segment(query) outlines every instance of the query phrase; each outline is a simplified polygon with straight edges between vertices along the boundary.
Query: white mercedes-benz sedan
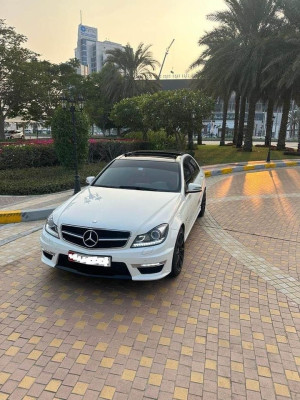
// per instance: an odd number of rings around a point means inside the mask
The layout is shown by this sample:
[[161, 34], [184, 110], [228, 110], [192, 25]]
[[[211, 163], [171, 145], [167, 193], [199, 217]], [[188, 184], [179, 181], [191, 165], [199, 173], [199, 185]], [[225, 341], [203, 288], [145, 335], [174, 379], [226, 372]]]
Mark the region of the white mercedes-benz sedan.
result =
[[184, 244], [197, 218], [204, 215], [206, 200], [206, 188], [204, 172], [190, 155], [177, 152], [137, 151], [119, 156], [107, 165], [96, 177], [87, 177], [88, 186], [54, 210], [47, 220], [41, 236], [42, 262], [50, 266], [88, 276], [126, 278], [139, 281], [160, 279], [168, 275], [177, 276], [181, 272], [184, 258]]

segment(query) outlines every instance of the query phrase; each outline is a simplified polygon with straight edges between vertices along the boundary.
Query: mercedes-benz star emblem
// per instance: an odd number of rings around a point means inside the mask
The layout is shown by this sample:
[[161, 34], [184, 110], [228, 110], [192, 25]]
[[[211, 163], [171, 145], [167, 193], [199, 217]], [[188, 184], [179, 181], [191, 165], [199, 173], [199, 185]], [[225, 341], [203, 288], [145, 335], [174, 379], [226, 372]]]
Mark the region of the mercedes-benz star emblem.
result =
[[98, 242], [98, 234], [93, 230], [88, 230], [84, 233], [83, 238], [83, 243], [88, 247], [94, 247]]

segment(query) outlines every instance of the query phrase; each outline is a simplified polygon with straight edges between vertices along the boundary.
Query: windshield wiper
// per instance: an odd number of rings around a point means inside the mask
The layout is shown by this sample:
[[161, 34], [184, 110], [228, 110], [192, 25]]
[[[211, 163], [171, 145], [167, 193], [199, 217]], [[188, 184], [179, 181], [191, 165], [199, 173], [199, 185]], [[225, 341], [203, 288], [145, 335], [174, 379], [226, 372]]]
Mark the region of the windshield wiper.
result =
[[136, 186], [120, 186], [117, 188], [124, 189], [140, 190], [149, 191], [158, 191], [157, 189], [144, 187]]

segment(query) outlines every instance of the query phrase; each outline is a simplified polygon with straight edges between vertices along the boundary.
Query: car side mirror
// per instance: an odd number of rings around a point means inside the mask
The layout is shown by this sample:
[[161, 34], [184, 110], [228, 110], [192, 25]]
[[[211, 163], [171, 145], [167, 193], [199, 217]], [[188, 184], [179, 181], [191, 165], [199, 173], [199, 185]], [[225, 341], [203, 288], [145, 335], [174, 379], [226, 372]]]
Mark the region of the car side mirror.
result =
[[95, 178], [95, 176], [90, 176], [86, 178], [86, 183], [90, 185]]
[[198, 193], [202, 191], [202, 186], [199, 184], [194, 183], [190, 183], [188, 186], [187, 192], [185, 193]]

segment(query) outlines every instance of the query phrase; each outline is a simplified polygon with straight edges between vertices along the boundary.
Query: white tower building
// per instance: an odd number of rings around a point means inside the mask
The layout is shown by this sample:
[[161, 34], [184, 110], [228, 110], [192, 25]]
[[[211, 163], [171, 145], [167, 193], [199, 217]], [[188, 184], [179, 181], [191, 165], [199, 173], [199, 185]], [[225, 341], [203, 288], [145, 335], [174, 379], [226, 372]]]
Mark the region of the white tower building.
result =
[[97, 28], [90, 27], [85, 25], [79, 24], [78, 29], [78, 34], [77, 47], [75, 50], [75, 56], [80, 62], [80, 67], [78, 71], [81, 75], [87, 75], [94, 72], [99, 72], [102, 68], [104, 64], [107, 57], [106, 51], [113, 49], [118, 48], [122, 49], [124, 47], [120, 44], [105, 40], [104, 42], [98, 41], [98, 37]]

